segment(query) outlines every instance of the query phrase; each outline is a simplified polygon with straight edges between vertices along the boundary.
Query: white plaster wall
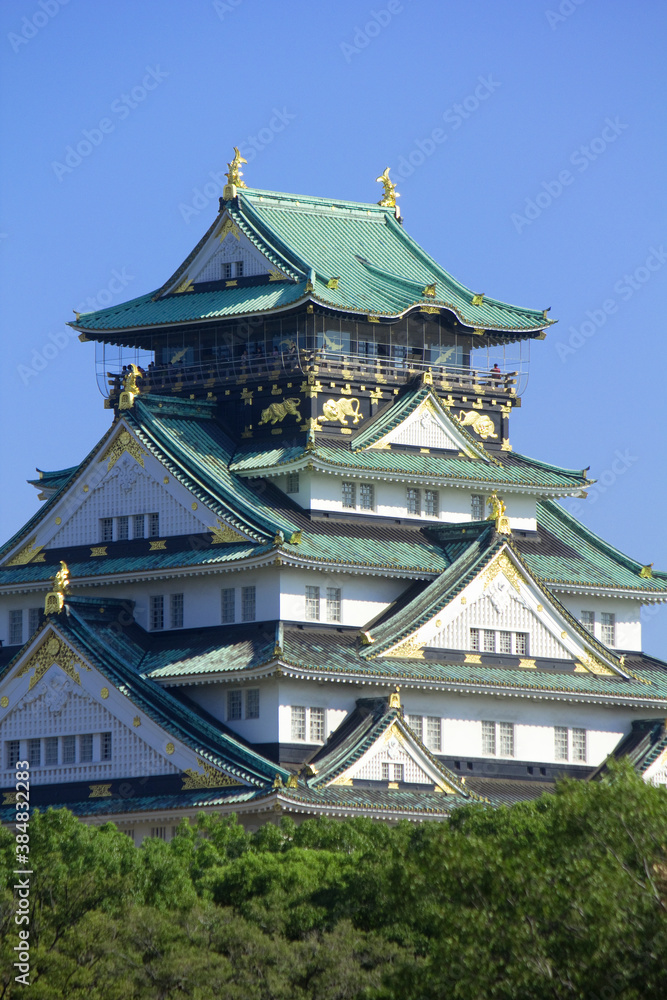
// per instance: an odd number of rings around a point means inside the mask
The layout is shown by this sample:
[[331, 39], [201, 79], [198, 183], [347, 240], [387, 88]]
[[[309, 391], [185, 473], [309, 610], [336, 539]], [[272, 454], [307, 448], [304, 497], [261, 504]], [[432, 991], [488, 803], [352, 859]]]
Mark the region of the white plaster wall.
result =
[[591, 597], [584, 595], [571, 595], [557, 593], [557, 597], [576, 619], [580, 620], [582, 610], [594, 611], [595, 615], [595, 637], [602, 642], [601, 631], [601, 612], [616, 614], [616, 648], [620, 649], [641, 651], [642, 644], [640, 612], [641, 604], [639, 600]]
[[[239, 679], [238, 683], [219, 683], [200, 685], [185, 688], [185, 693], [194, 701], [240, 736], [253, 744], [275, 742], [279, 739], [278, 716], [279, 700], [278, 683], [274, 678], [252, 679]], [[245, 691], [252, 688], [259, 689], [259, 719], [227, 720], [227, 692], [235, 690], [242, 690], [244, 694], [243, 702], [245, 711]]]
[[285, 568], [281, 571], [280, 588], [280, 617], [287, 621], [305, 621], [305, 598], [306, 586], [320, 587], [320, 602], [321, 620], [326, 623], [326, 591], [328, 587], [339, 588], [341, 593], [341, 625], [363, 626], [374, 618], [382, 611], [409, 585], [408, 581], [324, 571]]
[[[278, 729], [280, 742], [288, 743], [293, 742], [291, 731], [291, 706], [318, 707], [325, 709], [325, 737], [329, 736], [356, 707], [356, 698], [377, 696], [377, 691], [370, 693], [360, 685], [333, 685], [325, 683], [302, 681], [285, 681], [280, 682], [279, 695]], [[309, 742], [307, 737], [304, 742]]]

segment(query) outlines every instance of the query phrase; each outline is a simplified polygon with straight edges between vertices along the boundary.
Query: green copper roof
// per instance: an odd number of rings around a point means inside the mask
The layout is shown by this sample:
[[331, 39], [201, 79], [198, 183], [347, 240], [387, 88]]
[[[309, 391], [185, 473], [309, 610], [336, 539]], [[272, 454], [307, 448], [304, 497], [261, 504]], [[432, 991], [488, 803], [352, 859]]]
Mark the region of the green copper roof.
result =
[[[219, 216], [194, 250], [162, 289], [123, 304], [79, 316], [72, 326], [90, 332], [135, 329], [276, 310], [305, 299], [342, 311], [397, 317], [416, 307], [427, 306], [450, 310], [468, 327], [524, 337], [539, 332], [551, 323], [540, 310], [522, 309], [485, 296], [480, 304], [473, 304], [474, 293], [444, 270], [409, 237], [391, 210], [375, 205], [247, 189], [239, 190], [237, 199], [224, 205], [232, 220], [272, 265], [285, 271], [289, 280], [260, 284], [240, 284], [236, 287], [168, 294], [163, 292], [186, 274], [190, 264], [209, 239], [213, 240]], [[435, 285], [435, 295], [424, 294], [427, 287]]]

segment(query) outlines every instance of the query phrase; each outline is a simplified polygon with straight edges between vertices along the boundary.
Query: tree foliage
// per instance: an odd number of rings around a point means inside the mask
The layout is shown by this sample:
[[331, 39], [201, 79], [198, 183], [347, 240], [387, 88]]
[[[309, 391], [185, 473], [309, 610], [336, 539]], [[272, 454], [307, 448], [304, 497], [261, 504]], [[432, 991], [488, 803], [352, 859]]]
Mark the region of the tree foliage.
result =
[[[31, 818], [30, 1000], [182, 1000], [238, 1000], [351, 1000], [355, 998], [435, 1000], [446, 998], [633, 1000], [667, 996], [667, 791], [646, 785], [628, 767], [618, 766], [600, 783], [562, 782], [552, 796], [495, 810], [481, 805], [462, 807], [447, 823], [399, 824], [394, 827], [368, 820], [308, 820], [298, 826], [288, 818], [249, 834], [234, 819], [201, 815], [195, 824], [182, 823], [170, 844], [150, 838], [138, 849], [110, 823], [98, 828], [84, 825], [65, 810], [50, 810]], [[17, 932], [13, 894], [13, 836], [0, 830], [0, 998], [17, 998], [24, 987], [14, 981]]]

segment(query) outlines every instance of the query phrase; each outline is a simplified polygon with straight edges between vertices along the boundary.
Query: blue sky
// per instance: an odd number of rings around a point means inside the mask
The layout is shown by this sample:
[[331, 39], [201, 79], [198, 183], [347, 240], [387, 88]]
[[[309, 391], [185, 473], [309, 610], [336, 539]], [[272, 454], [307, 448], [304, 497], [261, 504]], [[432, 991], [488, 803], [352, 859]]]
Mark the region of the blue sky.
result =
[[[667, 570], [665, 515], [665, 294], [667, 263], [664, 41], [667, 11], [663, 4], [605, 0], [464, 0], [381, 0], [377, 3], [250, 0], [5, 0], [0, 7], [3, 151], [1, 170], [0, 236], [4, 362], [0, 369], [0, 414], [4, 487], [0, 501], [1, 536], [15, 531], [38, 506], [36, 491], [25, 483], [37, 467], [55, 469], [78, 463], [109, 426], [94, 376], [94, 347], [67, 335], [73, 311], [120, 302], [158, 287], [186, 256], [216, 215], [220, 183], [235, 144], [249, 160], [244, 177], [249, 186], [364, 201], [381, 197], [375, 177], [390, 164], [407, 230], [449, 271], [471, 288], [527, 308], [548, 308], [559, 323], [531, 349], [531, 375], [521, 408], [511, 419], [514, 450], [568, 467], [587, 467], [600, 482], [576, 508], [577, 516], [623, 552]], [[644, 648], [667, 658], [667, 610], [646, 616]]]

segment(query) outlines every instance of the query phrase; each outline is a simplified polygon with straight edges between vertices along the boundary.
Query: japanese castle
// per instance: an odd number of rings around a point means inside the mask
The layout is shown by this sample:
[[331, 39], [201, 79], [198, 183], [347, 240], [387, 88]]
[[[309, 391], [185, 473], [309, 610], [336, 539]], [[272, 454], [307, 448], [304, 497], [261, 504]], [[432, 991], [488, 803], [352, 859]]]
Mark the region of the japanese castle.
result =
[[96, 347], [97, 378], [109, 413], [109, 429], [75, 468], [38, 472], [39, 509], [0, 549], [0, 713], [3, 819], [14, 818], [16, 763], [29, 763], [32, 806], [66, 806], [89, 823], [112, 820], [139, 843], [146, 836], [169, 838], [181, 819], [204, 812], [235, 813], [250, 830], [281, 815], [437, 820], [466, 802], [506, 803], [541, 795], [562, 775], [589, 779], [613, 756], [628, 756], [648, 782], [667, 784], [667, 664], [641, 652], [640, 607], [667, 600], [667, 575], [622, 554], [575, 520], [557, 501], [587, 495], [587, 472], [558, 467], [513, 451], [509, 421], [525, 387], [529, 341], [543, 340], [553, 320], [542, 310], [515, 307], [463, 286], [414, 242], [403, 227], [388, 170], [380, 176], [384, 197], [368, 204], [246, 188], [237, 149], [217, 215], [192, 252], [160, 288], [121, 305], [77, 315], [71, 326]]

